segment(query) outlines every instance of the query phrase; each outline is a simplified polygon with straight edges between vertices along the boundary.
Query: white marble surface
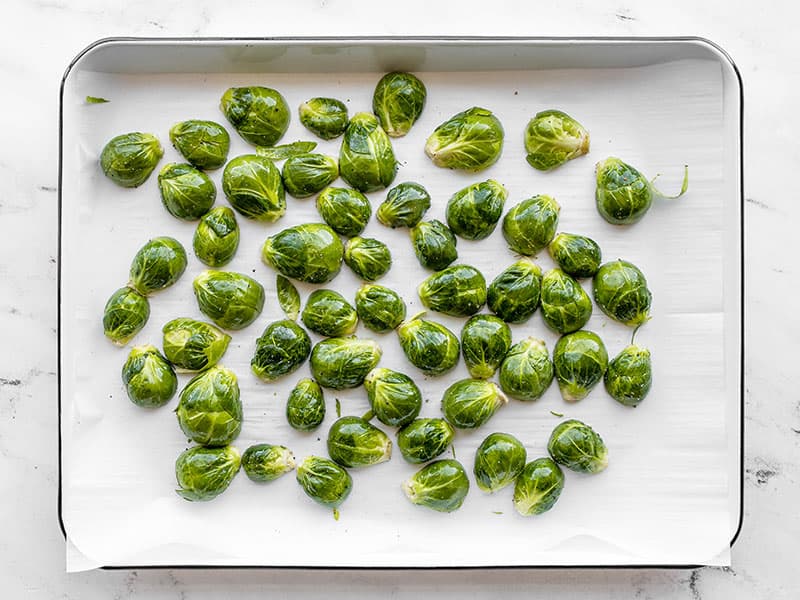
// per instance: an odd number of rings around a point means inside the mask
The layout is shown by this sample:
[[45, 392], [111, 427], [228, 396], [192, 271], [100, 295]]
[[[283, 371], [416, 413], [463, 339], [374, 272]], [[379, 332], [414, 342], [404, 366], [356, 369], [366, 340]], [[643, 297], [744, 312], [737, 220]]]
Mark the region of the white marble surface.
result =
[[[748, 2], [680, 0], [642, 5], [621, 1], [564, 1], [537, 8], [530, 1], [450, 4], [406, 0], [400, 8], [379, 9], [379, 3], [338, 0], [295, 1], [268, 8], [267, 3], [151, 0], [129, 3], [104, 3], [99, 0], [5, 0], [0, 41], [0, 79], [4, 82], [0, 118], [5, 142], [0, 149], [0, 327], [5, 344], [0, 362], [0, 589], [4, 598], [149, 598], [374, 597], [380, 595], [402, 598], [526, 597], [593, 598], [797, 598], [800, 581], [796, 560], [800, 526], [800, 454], [800, 403], [795, 392], [798, 320], [790, 294], [796, 291], [797, 262], [788, 247], [800, 215], [792, 182], [800, 161], [796, 41], [796, 10], [789, 1], [754, 7]], [[64, 69], [74, 55], [96, 38], [120, 35], [151, 36], [204, 35], [293, 35], [370, 34], [638, 35], [695, 35], [708, 37], [726, 49], [738, 64], [745, 82], [747, 313], [745, 516], [742, 534], [733, 549], [732, 568], [687, 570], [576, 570], [429, 572], [166, 571], [64, 573], [64, 542], [57, 522], [56, 303], [58, 86]]]

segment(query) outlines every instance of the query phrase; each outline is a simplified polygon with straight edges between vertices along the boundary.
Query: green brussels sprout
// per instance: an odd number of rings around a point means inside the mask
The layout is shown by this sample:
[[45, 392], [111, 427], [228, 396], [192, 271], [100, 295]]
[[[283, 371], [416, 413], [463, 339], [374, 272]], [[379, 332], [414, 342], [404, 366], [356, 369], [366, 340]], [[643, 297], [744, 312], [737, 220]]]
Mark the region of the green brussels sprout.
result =
[[554, 368], [544, 341], [533, 337], [529, 337], [513, 345], [505, 358], [500, 368], [499, 381], [501, 388], [506, 395], [512, 398], [523, 401], [533, 401], [541, 397], [549, 387], [552, 382], [554, 374]]
[[158, 182], [162, 203], [170, 214], [179, 219], [190, 221], [199, 219], [210, 210], [216, 200], [216, 186], [206, 174], [189, 164], [169, 163], [162, 168], [158, 177]]
[[589, 152], [590, 138], [588, 131], [579, 123], [567, 114], [557, 110], [548, 110], [537, 113], [529, 122], [526, 128], [524, 141], [527, 154], [526, 159], [531, 166], [541, 171], [549, 171], [571, 160]]
[[596, 167], [596, 203], [599, 214], [608, 222], [617, 225], [628, 225], [636, 223], [641, 220], [651, 207], [654, 196], [669, 199], [676, 199], [682, 196], [688, 189], [688, 167], [685, 167], [683, 183], [680, 192], [674, 196], [665, 195], [655, 188], [652, 181], [648, 181], [638, 170], [617, 158], [612, 157], [598, 163]]
[[422, 282], [418, 289], [419, 297], [426, 308], [452, 316], [470, 316], [479, 311], [485, 303], [487, 294], [485, 280], [482, 274], [476, 268], [466, 265], [455, 265], [431, 275]]
[[296, 468], [296, 480], [310, 498], [322, 505], [335, 510], [346, 500], [352, 489], [352, 478], [347, 471], [331, 460], [316, 456], [309, 456]]
[[624, 349], [614, 358], [609, 363], [604, 378], [605, 388], [612, 397], [623, 405], [634, 407], [638, 405], [649, 393], [652, 381], [652, 371], [650, 351], [637, 345], [631, 344]]
[[150, 310], [148, 299], [133, 289], [126, 286], [115, 291], [105, 305], [103, 319], [104, 335], [116, 345], [124, 346], [143, 329], [149, 318]]
[[194, 279], [193, 287], [200, 311], [212, 320], [216, 325], [225, 329], [238, 330], [250, 325], [261, 313], [265, 299], [264, 289], [258, 282], [248, 276], [234, 272], [218, 271], [204, 271]]
[[316, 205], [319, 213], [325, 222], [337, 233], [346, 237], [352, 237], [357, 236], [363, 232], [372, 214], [372, 209], [368, 199], [359, 191], [347, 188], [328, 187], [321, 192], [317, 198]]
[[560, 206], [554, 199], [546, 195], [539, 195], [523, 201], [511, 208], [504, 218], [503, 225], [503, 234], [509, 246], [513, 251], [526, 256], [533, 256], [546, 247], [553, 240], [558, 225]]
[[619, 322], [632, 327], [637, 327], [648, 320], [652, 297], [644, 274], [632, 263], [622, 260], [617, 260], [602, 265], [594, 277], [593, 282], [594, 299], [600, 309], [609, 317]]
[[438, 220], [434, 219], [430, 221], [421, 221], [410, 230], [411, 239], [417, 259], [423, 267], [437, 271], [444, 269], [458, 258], [456, 238], [450, 229]]
[[288, 128], [290, 117], [288, 105], [282, 95], [274, 89], [258, 86], [230, 88], [223, 94], [219, 107], [227, 119], [243, 139], [256, 146], [272, 146], [278, 142]]
[[442, 324], [424, 319], [419, 314], [398, 325], [397, 331], [401, 347], [408, 360], [427, 375], [432, 376], [438, 376], [454, 368], [458, 361], [460, 352], [460, 346], [459, 341], [455, 334]]
[[329, 282], [340, 272], [344, 251], [343, 245], [337, 234], [327, 225], [316, 223], [310, 223], [287, 228], [268, 238], [262, 247], [262, 261], [275, 269], [285, 276], [304, 282], [317, 284]]
[[164, 356], [152, 345], [133, 347], [122, 369], [122, 378], [129, 399], [135, 404], [142, 407], [153, 408], [165, 405], [174, 395], [177, 389], [177, 377], [173, 368]]
[[337, 99], [322, 97], [315, 97], [301, 104], [299, 108], [299, 116], [301, 124], [320, 138], [326, 140], [335, 139], [344, 133], [349, 121], [347, 108], [345, 104]]
[[608, 465], [608, 450], [601, 437], [589, 426], [579, 420], [568, 420], [559, 424], [552, 432], [548, 442], [548, 452], [556, 463], [577, 472], [588, 473], [597, 473], [605, 469]]
[[217, 364], [225, 353], [231, 340], [230, 336], [211, 324], [188, 318], [176, 318], [165, 324], [162, 330], [164, 355], [179, 371], [188, 372], [196, 372], [204, 370]]
[[194, 377], [181, 392], [178, 406], [176, 412], [180, 428], [189, 439], [204, 446], [224, 446], [235, 440], [241, 430], [243, 414], [239, 385], [235, 373], [221, 366], [214, 366]]
[[425, 463], [442, 454], [451, 446], [454, 436], [454, 429], [446, 420], [439, 418], [424, 418], [414, 420], [399, 431], [397, 438], [397, 446], [405, 460], [414, 464]]
[[548, 246], [549, 254], [564, 272], [576, 278], [591, 277], [595, 275], [600, 266], [602, 258], [601, 249], [595, 241], [588, 237], [566, 233], [559, 233]]
[[503, 361], [511, 346], [512, 337], [510, 328], [504, 321], [492, 315], [477, 314], [471, 317], [465, 324], [461, 332], [461, 348], [468, 371], [473, 378], [482, 379], [490, 378]]
[[501, 216], [507, 196], [507, 192], [504, 186], [494, 180], [490, 179], [466, 187], [455, 193], [448, 202], [446, 209], [446, 218], [448, 226], [456, 235], [469, 240], [481, 240], [486, 238], [494, 231]]
[[323, 340], [316, 344], [312, 349], [310, 361], [312, 377], [322, 386], [333, 389], [341, 389], [354, 388], [360, 386], [369, 372], [376, 366], [382, 356], [382, 351], [379, 345], [374, 341], [352, 337], [335, 337]]
[[298, 290], [290, 280], [279, 273], [276, 277], [276, 291], [279, 304], [288, 319], [296, 321], [300, 313], [301, 300]]
[[309, 356], [311, 349], [311, 341], [306, 331], [292, 320], [285, 319], [270, 323], [256, 341], [256, 347], [251, 363], [251, 368], [254, 374], [264, 381], [269, 382], [291, 373], [298, 369]]
[[486, 437], [479, 446], [476, 452], [473, 470], [478, 487], [483, 491], [493, 493], [513, 483], [526, 466], [527, 452], [522, 443], [515, 436], [505, 433], [495, 432]]
[[438, 167], [475, 172], [488, 168], [498, 160], [502, 152], [504, 137], [504, 130], [499, 120], [488, 109], [474, 107], [455, 115], [437, 127], [428, 139], [425, 146], [425, 152]]
[[318, 144], [312, 141], [297, 141], [291, 143], [280, 145], [266, 147], [260, 146], [256, 148], [256, 154], [261, 157], [268, 159], [274, 162], [286, 160], [292, 157], [311, 152], [316, 148]]
[[508, 267], [495, 278], [489, 286], [487, 292], [487, 304], [490, 310], [503, 320], [509, 323], [519, 324], [525, 322], [531, 317], [538, 307], [540, 302], [542, 273], [540, 267], [528, 258], [522, 258]]
[[382, 242], [373, 238], [352, 237], [345, 245], [344, 261], [355, 274], [364, 281], [371, 282], [381, 278], [391, 268], [392, 258], [389, 248]]
[[378, 333], [388, 332], [396, 328], [406, 318], [406, 305], [402, 298], [394, 291], [386, 287], [374, 284], [364, 284], [358, 290], [355, 297], [355, 307], [359, 319], [366, 327]]
[[176, 239], [169, 237], [158, 237], [150, 240], [136, 253], [130, 267], [130, 281], [129, 285], [142, 295], [147, 296], [154, 292], [168, 287], [174, 284], [184, 272], [187, 266], [187, 256], [183, 247]]
[[601, 339], [593, 332], [582, 330], [561, 337], [555, 345], [553, 356], [554, 373], [564, 400], [574, 402], [585, 398], [594, 387], [603, 377], [607, 367], [608, 358], [606, 349]]
[[115, 183], [123, 187], [137, 187], [144, 183], [153, 171], [163, 155], [163, 149], [158, 139], [151, 134], [135, 132], [115, 136], [103, 148], [100, 158], [100, 165], [104, 174]]
[[345, 132], [339, 155], [339, 167], [341, 177], [354, 188], [362, 192], [372, 192], [388, 187], [396, 176], [397, 164], [391, 142], [374, 115], [358, 112], [350, 121]]
[[389, 426], [401, 427], [416, 419], [422, 407], [422, 396], [420, 390], [411, 378], [402, 373], [385, 368], [375, 368], [369, 372], [364, 381], [368, 399], [374, 416], [382, 423]]
[[590, 298], [578, 281], [560, 269], [556, 268], [549, 271], [542, 280], [541, 293], [541, 303], [542, 315], [546, 324], [555, 331], [562, 334], [574, 332], [583, 327], [588, 321], [592, 313], [592, 304]]
[[223, 166], [227, 160], [230, 142], [229, 134], [223, 126], [213, 121], [201, 120], [187, 120], [175, 124], [169, 131], [169, 136], [172, 144], [185, 159], [194, 167], [205, 170], [212, 170]]
[[305, 153], [288, 158], [284, 164], [282, 171], [282, 177], [285, 189], [289, 194], [296, 198], [303, 198], [308, 197], [324, 189], [338, 177], [338, 166], [336, 160], [332, 157], [315, 153]]
[[404, 227], [413, 227], [418, 224], [431, 205], [430, 195], [422, 185], [412, 182], [405, 182], [397, 185], [389, 190], [386, 198], [377, 209], [376, 216], [378, 221], [385, 226], [393, 228]]
[[421, 469], [401, 485], [406, 496], [413, 504], [423, 506], [441, 512], [452, 512], [460, 508], [469, 491], [469, 480], [463, 467], [457, 460], [445, 459], [430, 463]]
[[446, 419], [455, 427], [459, 429], [471, 429], [479, 427], [486, 423], [503, 404], [507, 403], [507, 399], [494, 382], [477, 379], [465, 379], [454, 383], [445, 390], [442, 398], [441, 409]]
[[334, 422], [329, 431], [327, 441], [327, 448], [331, 459], [342, 466], [350, 468], [364, 467], [385, 462], [391, 459], [392, 442], [384, 432], [360, 417], [352, 416], [345, 416]]
[[541, 514], [551, 509], [560, 496], [564, 486], [564, 474], [558, 465], [548, 457], [536, 459], [527, 464], [519, 475], [516, 480], [513, 496], [513, 504], [518, 513], [523, 516], [529, 516]]
[[319, 289], [312, 292], [307, 299], [306, 305], [301, 315], [301, 319], [306, 328], [320, 335], [328, 337], [338, 337], [352, 334], [357, 327], [358, 319], [355, 309], [342, 295], [335, 291], [326, 289]]
[[241, 460], [242, 467], [249, 479], [255, 482], [268, 482], [276, 479], [295, 468], [295, 459], [291, 451], [283, 446], [263, 443], [251, 446], [244, 451]]
[[175, 466], [176, 478], [179, 486], [176, 493], [184, 499], [190, 501], [209, 501], [216, 497], [226, 490], [239, 470], [241, 463], [241, 457], [239, 451], [231, 446], [215, 448], [200, 447], [191, 448], [183, 452], [178, 458]]
[[323, 422], [326, 411], [326, 407], [322, 390], [316, 382], [308, 377], [299, 381], [290, 393], [286, 407], [287, 420], [291, 427], [299, 431], [313, 431]]
[[376, 86], [373, 96], [372, 108], [382, 127], [390, 137], [401, 137], [406, 135], [419, 117], [424, 107], [427, 93], [425, 86], [422, 81], [411, 73], [393, 72], [383, 76]]
[[251, 154], [234, 157], [225, 167], [222, 178], [222, 188], [226, 197], [235, 210], [245, 217], [252, 220], [271, 223], [281, 218], [286, 212], [285, 188], [279, 171], [271, 160]]
[[213, 208], [200, 219], [193, 238], [193, 247], [195, 254], [200, 261], [211, 267], [222, 267], [231, 261], [238, 248], [240, 237], [240, 230], [233, 211], [229, 207], [220, 206]]

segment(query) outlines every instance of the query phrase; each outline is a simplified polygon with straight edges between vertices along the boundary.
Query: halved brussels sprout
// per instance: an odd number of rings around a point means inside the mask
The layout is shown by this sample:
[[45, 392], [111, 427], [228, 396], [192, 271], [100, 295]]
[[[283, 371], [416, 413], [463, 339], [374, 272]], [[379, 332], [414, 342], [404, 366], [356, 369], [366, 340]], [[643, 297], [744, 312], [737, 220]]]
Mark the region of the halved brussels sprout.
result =
[[558, 499], [564, 487], [564, 477], [563, 472], [557, 464], [548, 457], [536, 459], [527, 464], [517, 478], [513, 496], [513, 504], [518, 513], [523, 516], [531, 516], [541, 514], [551, 509]]
[[346, 129], [341, 147], [339, 158], [340, 176], [354, 188], [362, 192], [372, 192], [388, 187], [396, 176], [397, 164], [391, 142], [374, 115], [366, 113], [357, 113], [351, 119]]
[[365, 281], [372, 282], [382, 277], [391, 268], [392, 260], [390, 249], [382, 242], [373, 238], [353, 237], [345, 244], [344, 261], [351, 270], [360, 278]]
[[262, 261], [287, 277], [314, 284], [325, 283], [333, 279], [340, 271], [343, 259], [344, 247], [338, 235], [327, 225], [315, 223], [309, 223], [288, 228], [268, 238], [262, 248]]
[[441, 409], [446, 419], [455, 427], [459, 429], [471, 429], [479, 427], [486, 423], [495, 413], [502, 406], [508, 401], [494, 382], [476, 379], [466, 379], [456, 382], [447, 388], [442, 396]]
[[309, 377], [299, 381], [290, 393], [286, 407], [286, 416], [290, 426], [299, 431], [313, 431], [323, 422], [326, 411], [324, 396], [321, 387]]
[[479, 311], [485, 303], [487, 294], [485, 280], [482, 274], [476, 268], [466, 265], [455, 265], [431, 275], [422, 282], [418, 289], [419, 297], [426, 308], [452, 316], [470, 316]]
[[390, 137], [401, 137], [407, 134], [422, 112], [425, 104], [427, 92], [424, 83], [411, 73], [393, 72], [383, 76], [376, 86], [373, 96], [372, 108], [382, 127]]
[[284, 164], [282, 171], [282, 177], [286, 191], [295, 198], [303, 198], [308, 197], [322, 190], [338, 177], [338, 164], [333, 157], [315, 153], [307, 153], [288, 158]]
[[187, 256], [183, 247], [176, 239], [169, 237], [157, 237], [147, 242], [136, 254], [131, 264], [129, 285], [141, 294], [145, 296], [173, 285], [185, 271], [187, 264]]
[[644, 274], [632, 263], [622, 260], [617, 260], [602, 265], [594, 277], [593, 282], [594, 299], [600, 309], [609, 317], [619, 322], [632, 327], [637, 327], [648, 320], [652, 297]]
[[510, 327], [496, 316], [480, 314], [471, 317], [464, 326], [461, 332], [461, 347], [467, 369], [473, 378], [484, 379], [490, 378], [503, 361], [511, 346], [512, 337]]
[[402, 488], [406, 496], [413, 504], [423, 506], [441, 512], [452, 512], [461, 507], [469, 491], [469, 480], [463, 467], [458, 461], [451, 459], [444, 459], [428, 464], [403, 483]]
[[508, 267], [495, 278], [489, 286], [487, 292], [487, 304], [490, 310], [503, 320], [509, 323], [517, 324], [526, 322], [534, 313], [539, 306], [541, 293], [541, 268], [528, 258], [522, 258]]
[[390, 426], [401, 427], [416, 419], [422, 407], [422, 396], [420, 390], [411, 378], [402, 373], [385, 368], [375, 368], [369, 372], [365, 379], [364, 384], [371, 409], [377, 419], [382, 423]]
[[469, 240], [481, 240], [486, 238], [494, 231], [502, 213], [507, 196], [507, 191], [503, 185], [494, 180], [490, 179], [486, 181], [473, 184], [458, 191], [449, 200], [446, 209], [446, 218], [448, 226], [456, 235]]
[[585, 236], [567, 233], [559, 233], [548, 246], [549, 254], [564, 272], [577, 278], [594, 276], [601, 265], [602, 256], [600, 246], [593, 240]]
[[650, 351], [637, 345], [631, 344], [624, 349], [614, 358], [609, 363], [604, 378], [605, 388], [612, 397], [623, 405], [634, 407], [638, 405], [649, 393], [652, 381], [652, 369]]
[[378, 333], [388, 332], [396, 328], [406, 318], [406, 305], [402, 298], [394, 291], [386, 287], [374, 284], [363, 284], [355, 295], [355, 306], [358, 317], [366, 327]]
[[117, 346], [124, 346], [143, 329], [149, 318], [150, 310], [148, 299], [133, 289], [126, 286], [115, 291], [105, 305], [103, 319], [104, 335]]
[[349, 121], [347, 108], [345, 104], [337, 99], [322, 97], [315, 97], [301, 104], [299, 108], [299, 116], [301, 124], [321, 139], [330, 140], [340, 136], [344, 133]]
[[198, 259], [205, 264], [212, 267], [222, 267], [231, 261], [238, 248], [240, 237], [240, 230], [233, 211], [229, 207], [221, 206], [212, 209], [200, 219], [193, 238], [193, 249]]
[[378, 221], [385, 226], [393, 228], [404, 227], [413, 227], [418, 224], [431, 205], [430, 195], [422, 185], [412, 182], [405, 182], [397, 185], [389, 190], [386, 198], [377, 209], [376, 216]]
[[357, 236], [363, 232], [372, 214], [372, 209], [368, 199], [359, 191], [347, 188], [328, 187], [321, 192], [317, 198], [316, 205], [319, 213], [325, 222], [337, 233], [346, 237], [352, 237]]
[[541, 171], [549, 171], [569, 161], [589, 152], [590, 138], [588, 131], [573, 118], [563, 112], [556, 110], [547, 110], [537, 113], [528, 123], [525, 133], [525, 149], [527, 153], [526, 161], [533, 167]]
[[568, 420], [559, 424], [552, 432], [548, 444], [548, 452], [555, 462], [576, 472], [591, 473], [597, 473], [605, 469], [608, 465], [608, 450], [601, 437], [589, 426], [579, 420]]
[[290, 117], [288, 105], [282, 95], [274, 89], [260, 86], [249, 86], [228, 89], [221, 98], [220, 109], [242, 138], [255, 146], [272, 146], [278, 142], [288, 128]]
[[529, 337], [511, 347], [500, 368], [499, 380], [500, 386], [504, 393], [512, 398], [523, 401], [532, 401], [541, 397], [551, 384], [554, 376], [554, 368], [544, 341], [533, 337]]
[[300, 313], [301, 300], [298, 290], [290, 280], [279, 273], [276, 277], [276, 291], [279, 304], [288, 319], [296, 321]]
[[234, 157], [225, 167], [222, 178], [222, 188], [226, 197], [235, 210], [245, 217], [256, 221], [272, 223], [281, 218], [286, 212], [285, 188], [280, 172], [271, 160], [253, 154]]
[[263, 443], [248, 447], [243, 454], [241, 460], [242, 467], [249, 479], [255, 482], [267, 482], [272, 481], [291, 471], [295, 468], [295, 458], [291, 451], [284, 446]]
[[607, 368], [608, 358], [606, 349], [601, 339], [593, 332], [582, 330], [561, 337], [555, 345], [553, 356], [554, 371], [563, 399], [569, 402], [574, 402], [585, 398], [594, 387], [603, 377]]
[[190, 221], [199, 219], [210, 210], [216, 200], [216, 188], [213, 182], [206, 174], [189, 164], [169, 163], [162, 168], [158, 176], [158, 184], [163, 205], [171, 215], [180, 219]]
[[355, 309], [342, 295], [335, 291], [326, 289], [319, 289], [312, 292], [307, 299], [306, 304], [301, 315], [301, 319], [306, 328], [320, 335], [328, 337], [351, 335], [357, 327], [358, 319]]
[[385, 433], [362, 418], [354, 416], [345, 416], [334, 422], [329, 431], [327, 441], [327, 447], [330, 457], [339, 465], [350, 468], [364, 467], [382, 463], [391, 459], [392, 442]]
[[577, 280], [557, 268], [546, 273], [542, 281], [541, 294], [541, 301], [542, 315], [546, 324], [555, 331], [562, 334], [574, 332], [583, 327], [588, 321], [592, 313], [592, 304], [588, 295]]
[[437, 127], [426, 142], [425, 151], [436, 166], [446, 168], [475, 172], [485, 169], [495, 163], [501, 155], [504, 138], [504, 130], [499, 120], [488, 109], [474, 107], [455, 115]]
[[254, 355], [251, 361], [251, 368], [254, 374], [264, 381], [269, 382], [291, 373], [298, 369], [310, 355], [311, 349], [311, 341], [306, 331], [292, 320], [279, 320], [268, 325], [257, 340]]
[[187, 120], [175, 124], [169, 131], [169, 136], [172, 144], [178, 151], [190, 164], [199, 169], [208, 170], [216, 169], [224, 165], [227, 160], [230, 142], [229, 134], [223, 126], [213, 121], [201, 120]]
[[440, 375], [454, 368], [458, 361], [460, 352], [460, 346], [459, 341], [455, 334], [442, 324], [423, 319], [417, 314], [409, 320], [399, 325], [397, 331], [401, 347], [408, 360], [427, 375], [432, 376]]
[[250, 325], [261, 313], [265, 299], [264, 289], [258, 282], [248, 276], [239, 273], [222, 271], [204, 271], [194, 279], [193, 287], [200, 311], [208, 317], [217, 325], [225, 329], [238, 330]]
[[456, 238], [450, 229], [438, 220], [434, 219], [430, 221], [421, 221], [410, 230], [411, 239], [417, 259], [423, 267], [437, 271], [444, 269], [458, 258]]
[[526, 256], [533, 256], [549, 245], [555, 235], [558, 224], [560, 206], [554, 199], [546, 195], [539, 195], [523, 201], [511, 208], [504, 218], [503, 225], [503, 234], [509, 246], [513, 251]]
[[333, 389], [344, 389], [357, 387], [361, 385], [367, 375], [378, 363], [382, 354], [380, 346], [375, 341], [351, 337], [336, 337], [322, 340], [313, 347], [310, 360], [311, 371], [314, 378], [321, 386]]
[[181, 392], [178, 406], [176, 412], [180, 428], [189, 439], [204, 446], [224, 446], [232, 442], [241, 432], [243, 413], [239, 387], [236, 375], [230, 370], [216, 365], [194, 377]]
[[115, 183], [123, 187], [137, 187], [146, 181], [157, 165], [163, 155], [163, 149], [158, 139], [151, 134], [135, 132], [115, 136], [103, 148], [100, 158], [100, 165], [105, 175]]
[[187, 372], [196, 372], [204, 370], [217, 364], [227, 350], [231, 337], [213, 325], [189, 318], [177, 318], [170, 321], [163, 326], [163, 347], [166, 358], [180, 371]]
[[451, 446], [455, 433], [453, 428], [446, 420], [439, 418], [424, 418], [414, 420], [399, 431], [397, 437], [397, 446], [405, 460], [414, 464], [425, 463], [442, 454]]
[[527, 452], [522, 443], [515, 436], [505, 433], [495, 432], [486, 437], [479, 446], [476, 452], [473, 470], [478, 487], [483, 491], [493, 493], [513, 483], [524, 468], [527, 460]]
[[318, 146], [317, 142], [309, 141], [297, 141], [286, 144], [266, 147], [261, 145], [255, 149], [257, 155], [275, 162], [286, 160], [292, 157], [311, 152]]
[[316, 456], [309, 456], [296, 469], [296, 479], [307, 495], [316, 502], [335, 511], [346, 499], [352, 490], [352, 478], [346, 470], [331, 460]]
[[135, 404], [142, 407], [153, 408], [165, 405], [174, 395], [177, 389], [177, 377], [172, 367], [165, 357], [152, 345], [133, 347], [122, 369], [122, 378], [129, 399]]
[[215, 448], [209, 448], [200, 446], [188, 449], [181, 454], [176, 461], [175, 469], [178, 486], [176, 493], [186, 500], [191, 501], [208, 501], [215, 498], [227, 489], [240, 468], [241, 458], [239, 451], [231, 446]]

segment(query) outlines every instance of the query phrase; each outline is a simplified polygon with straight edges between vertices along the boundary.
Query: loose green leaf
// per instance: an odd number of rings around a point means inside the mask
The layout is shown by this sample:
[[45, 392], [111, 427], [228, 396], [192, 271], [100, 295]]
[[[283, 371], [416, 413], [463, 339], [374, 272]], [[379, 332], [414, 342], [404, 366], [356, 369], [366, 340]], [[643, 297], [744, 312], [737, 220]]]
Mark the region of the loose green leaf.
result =
[[276, 277], [276, 286], [278, 301], [281, 308], [290, 320], [296, 321], [300, 313], [301, 299], [298, 290], [290, 280], [279, 273]]
[[287, 144], [268, 147], [260, 146], [255, 149], [257, 155], [275, 162], [282, 161], [303, 154], [311, 152], [317, 147], [317, 142], [309, 141], [298, 141]]

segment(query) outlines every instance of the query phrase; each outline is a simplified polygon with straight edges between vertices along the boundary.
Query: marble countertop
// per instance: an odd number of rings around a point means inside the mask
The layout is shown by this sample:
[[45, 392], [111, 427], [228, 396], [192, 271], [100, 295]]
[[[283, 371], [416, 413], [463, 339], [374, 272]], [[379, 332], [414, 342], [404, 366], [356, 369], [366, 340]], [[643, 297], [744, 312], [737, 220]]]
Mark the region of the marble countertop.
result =
[[[0, 149], [0, 320], [5, 346], [0, 365], [0, 487], [3, 500], [0, 512], [0, 588], [6, 598], [148, 598], [373, 597], [420, 598], [435, 595], [440, 598], [531, 597], [539, 594], [562, 598], [728, 598], [797, 598], [800, 573], [794, 565], [800, 530], [800, 404], [792, 385], [800, 318], [789, 312], [796, 284], [797, 259], [785, 249], [800, 219], [800, 207], [785, 183], [800, 163], [798, 94], [794, 7], [787, 2], [757, 11], [741, 0], [678, 1], [658, 4], [571, 0], [536, 9], [531, 2], [500, 0], [487, 9], [479, 2], [438, 3], [406, 0], [400, 12], [353, 0], [298, 0], [267, 7], [244, 1], [186, 3], [173, 0], [109, 3], [98, 0], [6, 0], [0, 74], [4, 85], [2, 123], [6, 141]], [[446, 34], [646, 36], [693, 35], [709, 38], [729, 52], [740, 69], [745, 86], [746, 368], [745, 516], [742, 532], [732, 551], [732, 567], [689, 570], [549, 570], [438, 572], [278, 571], [97, 571], [67, 575], [64, 571], [64, 541], [57, 521], [57, 267], [58, 85], [71, 58], [95, 39], [111, 36], [246, 36], [336, 34]]]

